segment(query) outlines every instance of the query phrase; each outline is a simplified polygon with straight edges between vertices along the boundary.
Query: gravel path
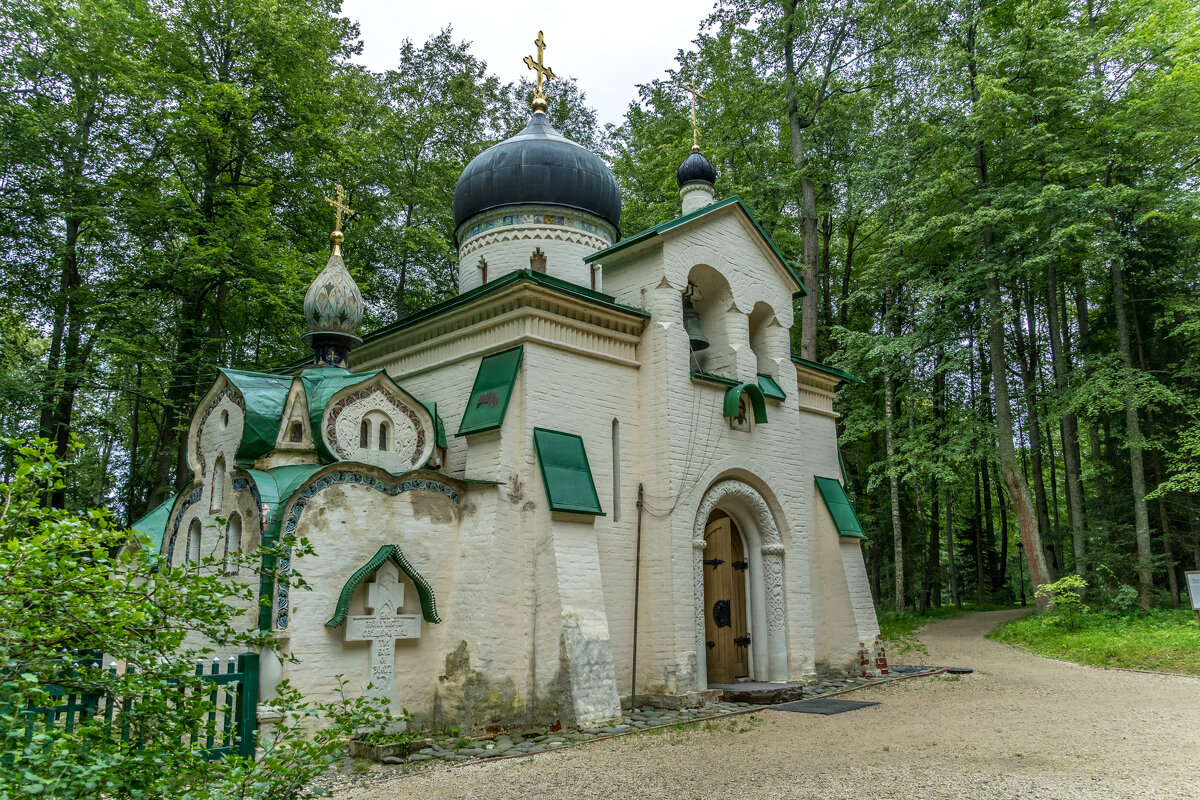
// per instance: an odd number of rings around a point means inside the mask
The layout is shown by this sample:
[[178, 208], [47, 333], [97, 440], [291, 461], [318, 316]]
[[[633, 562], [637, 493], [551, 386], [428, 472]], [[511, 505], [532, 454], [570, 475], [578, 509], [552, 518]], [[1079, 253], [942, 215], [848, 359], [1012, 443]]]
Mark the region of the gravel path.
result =
[[956, 680], [949, 676], [922, 677], [855, 691], [846, 698], [879, 701], [881, 705], [833, 716], [767, 711], [713, 721], [705, 728], [629, 735], [531, 757], [435, 769], [337, 793], [338, 800], [558, 798], [569, 800], [628, 798], [700, 799], [787, 798], [896, 800], [1026, 798], [1200, 798], [1200, 678], [1105, 670], [1046, 659], [984, 639], [985, 634], [1020, 611], [976, 613], [930, 625], [920, 633], [929, 655], [907, 653], [899, 661], [975, 668], [975, 673]]

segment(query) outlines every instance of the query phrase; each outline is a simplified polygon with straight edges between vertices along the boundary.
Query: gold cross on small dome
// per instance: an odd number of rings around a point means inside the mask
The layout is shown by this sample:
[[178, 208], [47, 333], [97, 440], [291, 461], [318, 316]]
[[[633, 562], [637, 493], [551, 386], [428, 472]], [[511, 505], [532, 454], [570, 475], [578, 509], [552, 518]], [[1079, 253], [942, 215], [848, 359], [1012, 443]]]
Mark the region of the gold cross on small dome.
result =
[[336, 187], [336, 199], [326, 196], [325, 201], [335, 209], [335, 220], [334, 233], [340, 233], [343, 221], [343, 212], [348, 216], [354, 214], [353, 210], [344, 202], [345, 195], [344, 188], [339, 182]]
[[685, 88], [691, 95], [691, 119], [693, 130], [693, 151], [699, 152], [698, 139], [697, 106], [696, 102], [697, 98], [706, 99], [704, 95], [700, 94], [699, 89], [694, 83], [689, 83]]
[[536, 91], [532, 110], [545, 112], [547, 108], [544, 92], [544, 81], [557, 78], [552, 69], [544, 65], [543, 53], [546, 46], [543, 37], [543, 32], [539, 30], [538, 36], [534, 43], [537, 48], [537, 61], [527, 55], [524, 59], [525, 64], [536, 72]]

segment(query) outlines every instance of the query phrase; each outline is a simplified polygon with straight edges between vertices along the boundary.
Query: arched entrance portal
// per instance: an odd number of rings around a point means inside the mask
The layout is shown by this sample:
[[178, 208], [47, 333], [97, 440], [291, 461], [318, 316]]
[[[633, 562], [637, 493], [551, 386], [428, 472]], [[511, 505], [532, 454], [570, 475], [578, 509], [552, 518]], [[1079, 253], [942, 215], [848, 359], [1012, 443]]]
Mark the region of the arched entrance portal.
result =
[[704, 570], [704, 596], [707, 676], [709, 684], [728, 684], [750, 675], [750, 637], [748, 627], [748, 599], [745, 579], [747, 567], [744, 540], [734, 521], [724, 511], [716, 511], [710, 517], [705, 529]]
[[[727, 659], [732, 680], [745, 675], [756, 681], [788, 681], [786, 613], [783, 586], [783, 561], [785, 549], [770, 507], [756, 488], [740, 480], [726, 479], [717, 482], [707, 490], [698, 507], [693, 528], [694, 573], [695, 579], [696, 666], [698, 687], [722, 683], [727, 674], [709, 674], [710, 658], [716, 660], [717, 639], [709, 632], [719, 632], [730, 640], [732, 652]], [[715, 624], [713, 617], [714, 604], [725, 597], [709, 596], [719, 584], [710, 582], [714, 567], [704, 562], [722, 558], [729, 566], [728, 579], [734, 585], [729, 588], [729, 629]], [[729, 527], [729, 558], [710, 552], [711, 524], [727, 518]], [[734, 633], [734, 594], [741, 598], [746, 627]], [[747, 636], [750, 640], [746, 648], [740, 650], [731, 640]], [[732, 570], [734, 561], [745, 561], [745, 570]], [[734, 557], [735, 542], [743, 547], [742, 557]], [[744, 670], [735, 659], [747, 659]], [[739, 574], [742, 588], [738, 590], [735, 572]]]

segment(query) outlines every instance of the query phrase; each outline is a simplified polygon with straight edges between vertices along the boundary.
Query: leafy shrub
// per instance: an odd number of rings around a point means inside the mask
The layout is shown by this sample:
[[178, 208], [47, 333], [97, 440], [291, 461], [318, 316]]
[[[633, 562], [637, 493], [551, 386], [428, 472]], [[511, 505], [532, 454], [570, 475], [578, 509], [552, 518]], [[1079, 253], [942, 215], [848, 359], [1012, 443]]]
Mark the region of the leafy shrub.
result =
[[1080, 616], [1088, 612], [1088, 608], [1082, 601], [1082, 593], [1087, 587], [1087, 582], [1079, 575], [1069, 574], [1052, 583], [1038, 586], [1035, 595], [1048, 599], [1050, 618], [1063, 621], [1070, 630], [1075, 630], [1078, 626]]
[[[271, 706], [282, 717], [258, 762], [231, 756], [211, 762], [191, 742], [204, 740], [206, 723], [213, 709], [209, 686], [194, 672], [197, 658], [206, 659], [213, 652], [199, 641], [214, 643], [227, 651], [276, 647], [238, 609], [255, 608], [257, 577], [243, 583], [224, 579], [224, 559], [213, 559], [187, 571], [164, 568], [156, 554], [98, 509], [77, 513], [47, 507], [42, 500], [63, 485], [63, 468], [43, 439], [34, 445], [18, 447], [13, 478], [0, 486], [0, 797], [107, 798], [257, 798], [273, 800], [296, 797], [306, 783], [341, 757], [345, 738], [357, 728], [382, 723], [380, 703], [361, 698], [330, 704], [310, 704], [284, 683]], [[63, 700], [51, 694], [60, 690], [111, 701], [112, 725], [87, 713], [70, 731], [62, 724], [29, 724], [28, 708], [46, 708]], [[74, 656], [85, 650], [134, 667], [120, 671]], [[241, 555], [241, 574], [253, 577], [261, 565], [260, 553]]]

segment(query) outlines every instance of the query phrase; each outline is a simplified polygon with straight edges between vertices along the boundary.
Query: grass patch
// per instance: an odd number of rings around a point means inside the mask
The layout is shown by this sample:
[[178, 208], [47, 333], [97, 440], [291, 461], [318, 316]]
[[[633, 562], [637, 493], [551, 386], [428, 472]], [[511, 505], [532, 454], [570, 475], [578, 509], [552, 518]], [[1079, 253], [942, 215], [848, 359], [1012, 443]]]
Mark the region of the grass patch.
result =
[[1074, 628], [1057, 614], [1031, 615], [1008, 623], [990, 635], [991, 639], [1023, 647], [1043, 655], [1090, 665], [1200, 675], [1200, 629], [1191, 610], [1162, 610], [1120, 616], [1107, 613], [1088, 613], [1077, 616]]
[[930, 606], [924, 615], [911, 611], [900, 613], [891, 610], [877, 609], [877, 616], [883, 641], [888, 642], [895, 654], [915, 651], [928, 654], [927, 649], [915, 634], [916, 629], [935, 621], [957, 617], [969, 612], [1003, 610], [1013, 606], [990, 604], [980, 606], [965, 603], [961, 608], [952, 605]]

